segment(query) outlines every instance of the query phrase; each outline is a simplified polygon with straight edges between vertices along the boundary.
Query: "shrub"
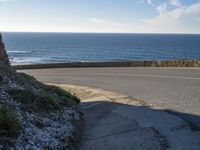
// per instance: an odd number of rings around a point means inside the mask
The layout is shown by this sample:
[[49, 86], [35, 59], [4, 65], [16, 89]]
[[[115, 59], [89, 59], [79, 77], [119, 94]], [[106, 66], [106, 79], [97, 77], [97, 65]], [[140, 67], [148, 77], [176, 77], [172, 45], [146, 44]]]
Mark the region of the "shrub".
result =
[[18, 90], [13, 89], [11, 90], [8, 91], [8, 92], [12, 97], [15, 101], [20, 102], [24, 104], [26, 104], [33, 103], [36, 98], [36, 96], [33, 92], [26, 90], [22, 90], [16, 89]]
[[44, 93], [42, 94], [35, 99], [34, 103], [36, 106], [38, 110], [48, 112], [46, 111], [56, 110], [60, 108], [60, 106], [58, 102], [50, 95], [46, 94], [48, 93]]
[[40, 93], [36, 94], [30, 91], [26, 90], [9, 90], [8, 92], [12, 97], [15, 101], [19, 102], [25, 105], [26, 107], [27, 108], [33, 111], [42, 111], [40, 112], [55, 110], [59, 108], [59, 106], [58, 102], [56, 102], [52, 96], [47, 93]]
[[19, 123], [16, 117], [11, 111], [11, 110], [5, 107], [1, 107], [0, 110], [0, 136], [16, 136], [19, 132], [21, 128]]

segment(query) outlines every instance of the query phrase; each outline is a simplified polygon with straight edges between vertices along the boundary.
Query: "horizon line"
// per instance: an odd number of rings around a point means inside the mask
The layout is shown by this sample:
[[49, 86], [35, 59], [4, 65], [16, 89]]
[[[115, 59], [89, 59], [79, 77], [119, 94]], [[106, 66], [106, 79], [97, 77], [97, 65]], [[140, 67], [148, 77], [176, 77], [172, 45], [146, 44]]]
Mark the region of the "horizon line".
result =
[[72, 32], [68, 31], [70, 32], [64, 31], [62, 32], [58, 31], [60, 32], [52, 31], [0, 31], [0, 33], [68, 33], [79, 34], [83, 33], [81, 34], [170, 34], [185, 35], [200, 35], [200, 33], [186, 33], [188, 32], [184, 33], [183, 31], [183, 33], [179, 32], [181, 33], [168, 32], [170, 33], [164, 32]]

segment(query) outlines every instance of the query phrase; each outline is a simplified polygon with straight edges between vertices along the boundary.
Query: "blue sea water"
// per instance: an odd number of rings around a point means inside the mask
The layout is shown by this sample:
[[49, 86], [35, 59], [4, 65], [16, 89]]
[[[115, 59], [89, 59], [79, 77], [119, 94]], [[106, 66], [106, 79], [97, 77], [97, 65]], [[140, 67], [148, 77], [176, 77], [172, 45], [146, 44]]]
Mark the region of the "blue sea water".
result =
[[86, 33], [3, 33], [3, 37], [12, 65], [23, 64], [40, 64], [49, 63], [72, 62], [88, 62], [99, 61], [97, 62], [106, 61], [118, 61], [141, 60], [161, 60], [196, 59], [200, 59], [200, 35], [178, 34], [108, 34]]

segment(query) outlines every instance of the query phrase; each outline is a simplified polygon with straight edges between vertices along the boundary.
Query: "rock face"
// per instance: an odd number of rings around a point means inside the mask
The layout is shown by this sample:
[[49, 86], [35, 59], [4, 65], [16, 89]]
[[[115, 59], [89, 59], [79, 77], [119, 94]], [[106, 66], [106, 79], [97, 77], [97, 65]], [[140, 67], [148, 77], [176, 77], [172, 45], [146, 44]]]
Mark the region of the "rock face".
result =
[[76, 146], [76, 142], [82, 130], [82, 114], [79, 107], [78, 103], [80, 102], [79, 99], [67, 92], [57, 87], [46, 85], [38, 81], [32, 77], [25, 74], [18, 73], [13, 69], [9, 66], [9, 62], [4, 47], [4, 45], [1, 38], [1, 48], [0, 75], [0, 150], [10, 150], [14, 149], [17, 150], [43, 150], [47, 149], [51, 150], [56, 149], [64, 149], [62, 150], [72, 149]]
[[0, 34], [0, 61], [4, 62], [5, 64], [9, 65], [9, 59], [5, 49], [4, 43], [3, 42], [1, 32]]

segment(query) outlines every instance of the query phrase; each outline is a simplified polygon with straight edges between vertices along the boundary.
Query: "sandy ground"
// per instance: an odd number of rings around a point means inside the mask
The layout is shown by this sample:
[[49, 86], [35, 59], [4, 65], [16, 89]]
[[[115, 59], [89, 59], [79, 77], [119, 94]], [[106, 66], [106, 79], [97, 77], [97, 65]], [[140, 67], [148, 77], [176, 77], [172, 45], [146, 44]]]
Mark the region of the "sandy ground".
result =
[[120, 149], [129, 150], [163, 150], [167, 149], [172, 150], [199, 150], [200, 146], [200, 131], [194, 131], [190, 124], [189, 124], [181, 118], [165, 111], [163, 107], [156, 104], [149, 104], [142, 100], [138, 99], [131, 99], [125, 95], [96, 88], [85, 87], [66, 84], [53, 84], [59, 86], [68, 91], [80, 97], [82, 101], [81, 106], [83, 110], [85, 117], [85, 129], [82, 140], [80, 144], [80, 150], [122, 150]]

